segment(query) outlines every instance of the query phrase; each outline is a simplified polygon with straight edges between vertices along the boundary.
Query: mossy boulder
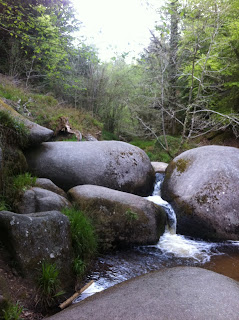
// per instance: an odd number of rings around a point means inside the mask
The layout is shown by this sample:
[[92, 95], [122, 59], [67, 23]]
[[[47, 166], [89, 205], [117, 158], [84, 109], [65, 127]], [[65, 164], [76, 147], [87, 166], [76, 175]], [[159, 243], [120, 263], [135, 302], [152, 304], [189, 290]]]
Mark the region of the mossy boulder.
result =
[[45, 261], [56, 264], [60, 271], [60, 277], [66, 281], [71, 281], [73, 275], [71, 266], [72, 260], [72, 252], [70, 226], [68, 218], [60, 212], [56, 211], [45, 212], [30, 214], [18, 214], [6, 211], [0, 211], [0, 240], [6, 247], [16, 263], [18, 268], [23, 275], [32, 279], [36, 279], [41, 269], [41, 263]]
[[48, 141], [53, 135], [55, 133], [51, 130], [47, 128], [41, 126], [31, 121], [25, 117], [20, 114], [10, 106], [7, 104], [1, 99], [0, 100], [0, 111], [7, 112], [12, 117], [21, 123], [24, 124], [27, 130], [27, 138], [26, 136], [27, 142], [27, 146], [30, 146], [39, 144], [44, 141]]
[[169, 165], [166, 171], [166, 175], [162, 187], [162, 195], [164, 199], [171, 203], [176, 212], [177, 218], [177, 232], [187, 235], [206, 239], [223, 240], [239, 240], [239, 149], [231, 147], [215, 146], [206, 146], [189, 150], [176, 157]]
[[71, 200], [76, 203], [79, 208], [84, 211], [91, 220], [95, 228], [96, 232], [101, 248], [106, 249], [111, 249], [115, 247], [122, 247], [139, 244], [142, 245], [158, 243], [157, 242], [160, 236], [164, 233], [166, 220], [166, 215], [164, 209], [142, 197], [135, 195], [103, 187], [91, 185], [84, 185], [75, 187], [69, 190], [68, 194]]
[[116, 141], [66, 142], [46, 142], [35, 148], [30, 149], [25, 153], [30, 171], [35, 175], [41, 178], [47, 178], [53, 181], [59, 187], [66, 191], [75, 186], [86, 184], [97, 185], [106, 187], [117, 190], [144, 196], [150, 195], [153, 190], [155, 175], [149, 159], [143, 150], [124, 142]]

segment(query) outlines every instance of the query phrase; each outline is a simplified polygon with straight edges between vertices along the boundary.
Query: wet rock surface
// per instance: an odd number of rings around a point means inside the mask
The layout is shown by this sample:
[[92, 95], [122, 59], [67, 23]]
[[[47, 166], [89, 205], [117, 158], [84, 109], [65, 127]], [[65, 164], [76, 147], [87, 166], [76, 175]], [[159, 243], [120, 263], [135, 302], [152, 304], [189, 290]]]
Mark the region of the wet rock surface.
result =
[[172, 204], [177, 216], [177, 232], [183, 234], [206, 239], [225, 240], [239, 240], [239, 190], [238, 186], [239, 176], [239, 149], [231, 147], [215, 146], [206, 146], [190, 150], [183, 153], [174, 159], [168, 166], [162, 188], [162, 197]]

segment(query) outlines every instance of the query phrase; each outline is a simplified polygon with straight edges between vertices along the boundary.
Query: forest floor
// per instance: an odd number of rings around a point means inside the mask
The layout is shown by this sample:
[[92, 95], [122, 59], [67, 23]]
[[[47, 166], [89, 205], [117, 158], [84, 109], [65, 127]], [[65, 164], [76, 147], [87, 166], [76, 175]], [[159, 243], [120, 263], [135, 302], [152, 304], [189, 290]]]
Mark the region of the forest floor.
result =
[[28, 280], [21, 277], [14, 268], [11, 267], [11, 262], [9, 257], [5, 250], [0, 246], [0, 294], [4, 294], [5, 299], [15, 305], [18, 302], [21, 307], [22, 305], [23, 309], [19, 319], [35, 320], [39, 320], [44, 318], [43, 314], [39, 312], [36, 307], [35, 299], [36, 293], [36, 289], [34, 284]]

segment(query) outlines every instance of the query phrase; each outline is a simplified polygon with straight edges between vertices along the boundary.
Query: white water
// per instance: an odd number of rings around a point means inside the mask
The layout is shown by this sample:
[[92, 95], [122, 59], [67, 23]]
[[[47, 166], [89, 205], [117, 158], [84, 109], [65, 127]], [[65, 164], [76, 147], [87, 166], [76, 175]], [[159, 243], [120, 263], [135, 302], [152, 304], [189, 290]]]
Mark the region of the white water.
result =
[[158, 205], [164, 207], [167, 213], [167, 225], [165, 229], [165, 233], [160, 237], [159, 241], [156, 246], [159, 249], [165, 254], [171, 254], [176, 257], [181, 258], [190, 258], [198, 261], [204, 263], [211, 260], [210, 259], [212, 255], [219, 254], [212, 251], [213, 247], [215, 249], [217, 245], [214, 243], [210, 243], [203, 241], [192, 240], [182, 235], [176, 234], [176, 226], [177, 224], [176, 215], [173, 209], [169, 203], [161, 198], [161, 187], [163, 176], [161, 175], [157, 175], [158, 182], [155, 185], [154, 191], [152, 196], [147, 197], [148, 200], [153, 202]]

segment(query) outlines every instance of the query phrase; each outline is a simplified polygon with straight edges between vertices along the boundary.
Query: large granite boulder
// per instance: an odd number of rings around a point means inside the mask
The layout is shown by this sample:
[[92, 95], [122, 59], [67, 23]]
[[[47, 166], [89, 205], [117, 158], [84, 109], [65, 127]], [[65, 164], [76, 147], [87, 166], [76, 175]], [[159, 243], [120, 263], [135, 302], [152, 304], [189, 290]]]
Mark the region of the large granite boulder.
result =
[[135, 320], [238, 320], [239, 308], [238, 298], [239, 294], [239, 286], [238, 282], [220, 274], [199, 268], [193, 267], [176, 267], [172, 268], [167, 268], [125, 281], [106, 290], [96, 294], [48, 318], [50, 320], [63, 320], [67, 319], [74, 320], [118, 320], [120, 319]]
[[215, 146], [205, 146], [187, 151], [176, 157], [169, 165], [166, 171], [166, 175], [162, 187], [162, 197], [171, 203], [176, 212], [177, 218], [177, 231], [183, 234], [207, 239], [224, 240], [230, 239], [239, 240], [239, 149], [231, 147]]
[[51, 180], [58, 186], [64, 190], [68, 190], [73, 187], [78, 185], [89, 184], [104, 186], [109, 188], [136, 194], [146, 196], [152, 192], [155, 178], [153, 169], [147, 155], [140, 149], [124, 142], [114, 141], [94, 141], [90, 142], [48, 142], [44, 143], [38, 147], [27, 151], [26, 155], [30, 171], [35, 175], [42, 178], [47, 178]]
[[164, 209], [142, 197], [135, 195], [103, 187], [91, 185], [84, 185], [75, 187], [69, 190], [68, 194], [72, 201], [76, 203], [91, 219], [95, 228], [100, 245], [104, 249], [110, 249], [114, 247], [120, 247], [139, 244], [142, 245], [158, 243], [157, 242], [160, 236], [164, 233], [166, 220], [166, 215]]
[[55, 133], [51, 130], [47, 128], [41, 126], [31, 121], [20, 114], [7, 104], [1, 99], [0, 100], [0, 111], [4, 111], [9, 113], [9, 114], [20, 122], [25, 124], [25, 125], [29, 131], [28, 138], [28, 145], [34, 145], [39, 144], [44, 141], [48, 141], [53, 135]]
[[64, 197], [52, 191], [37, 187], [32, 187], [23, 193], [15, 204], [14, 207], [17, 212], [21, 214], [27, 214], [32, 213], [49, 211], [60, 210], [66, 207], [70, 207], [71, 205], [69, 201]]
[[63, 280], [68, 281], [72, 280], [72, 270], [71, 266], [72, 260], [72, 252], [70, 226], [68, 218], [58, 211], [54, 211], [20, 215], [12, 212], [4, 211], [0, 211], [0, 239], [10, 252], [22, 274], [33, 279], [38, 274], [41, 269], [41, 262], [46, 261], [56, 264], [60, 271], [60, 275]]

